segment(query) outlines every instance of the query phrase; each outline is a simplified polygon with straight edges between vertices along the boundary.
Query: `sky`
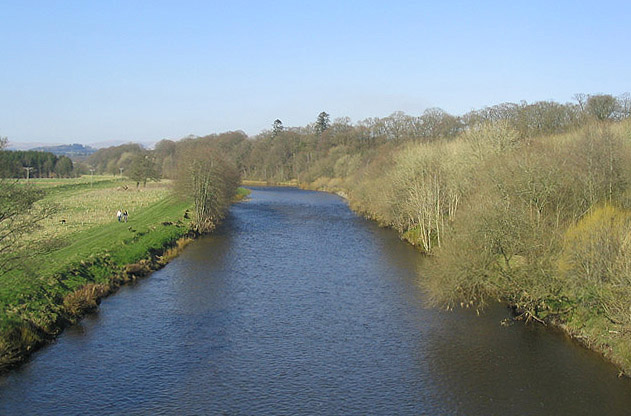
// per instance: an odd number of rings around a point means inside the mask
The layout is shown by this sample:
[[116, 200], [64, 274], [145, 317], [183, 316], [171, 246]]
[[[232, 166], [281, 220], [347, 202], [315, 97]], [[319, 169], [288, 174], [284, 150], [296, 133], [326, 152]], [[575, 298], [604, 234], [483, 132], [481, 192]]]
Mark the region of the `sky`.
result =
[[551, 100], [568, 103], [576, 93], [619, 95], [631, 91], [631, 47], [629, 41], [631, 2], [625, 1], [378, 1], [185, 1], [83, 1], [0, 1], [0, 135], [11, 142], [66, 143], [94, 143], [108, 141], [148, 142], [239, 130], [254, 136], [280, 118], [285, 126], [303, 126], [314, 121], [322, 110], [333, 118], [348, 117], [354, 122], [371, 117], [384, 117], [396, 111], [418, 116], [428, 108], [439, 107], [454, 115], [505, 102]]

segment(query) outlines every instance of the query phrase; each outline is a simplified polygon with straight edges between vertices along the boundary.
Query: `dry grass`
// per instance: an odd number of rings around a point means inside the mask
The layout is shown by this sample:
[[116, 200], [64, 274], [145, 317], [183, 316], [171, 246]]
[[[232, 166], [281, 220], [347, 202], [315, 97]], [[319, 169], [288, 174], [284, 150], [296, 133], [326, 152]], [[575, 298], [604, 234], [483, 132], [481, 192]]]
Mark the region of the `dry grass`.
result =
[[75, 319], [82, 316], [86, 312], [96, 309], [101, 297], [108, 293], [110, 289], [109, 286], [102, 284], [88, 284], [65, 296], [63, 303], [63, 309], [70, 319]]
[[189, 237], [184, 237], [177, 240], [176, 245], [167, 249], [164, 253], [159, 259], [160, 264], [166, 264], [173, 259], [179, 255], [187, 245], [191, 243], [193, 239]]
[[[55, 240], [67, 238], [72, 234], [95, 226], [117, 221], [116, 214], [118, 209], [127, 210], [129, 214], [128, 221], [133, 223], [134, 215], [140, 211], [165, 198], [169, 193], [170, 181], [166, 180], [155, 183], [148, 183], [146, 187], [137, 188], [131, 181], [121, 181], [117, 186], [109, 187], [89, 187], [90, 177], [84, 177], [75, 179], [47, 180], [32, 181], [37, 187], [50, 188], [61, 185], [87, 185], [56, 192], [45, 198], [42, 203], [54, 203], [58, 210], [53, 216], [41, 222], [41, 227], [35, 232], [28, 236], [29, 241], [40, 241]], [[99, 176], [94, 179], [96, 186], [99, 181], [117, 179], [112, 176]]]

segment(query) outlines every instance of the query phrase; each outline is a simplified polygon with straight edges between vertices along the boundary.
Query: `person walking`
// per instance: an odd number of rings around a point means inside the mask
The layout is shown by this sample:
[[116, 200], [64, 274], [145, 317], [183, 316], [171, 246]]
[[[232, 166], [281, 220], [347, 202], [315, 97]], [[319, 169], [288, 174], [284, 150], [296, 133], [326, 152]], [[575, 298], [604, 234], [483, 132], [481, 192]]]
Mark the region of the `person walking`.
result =
[[117, 216], [118, 222], [121, 222], [121, 219], [122, 213], [120, 209], [117, 212]]
[[122, 215], [123, 215], [124, 222], [127, 223], [128, 215], [128, 214], [127, 210], [124, 210]]

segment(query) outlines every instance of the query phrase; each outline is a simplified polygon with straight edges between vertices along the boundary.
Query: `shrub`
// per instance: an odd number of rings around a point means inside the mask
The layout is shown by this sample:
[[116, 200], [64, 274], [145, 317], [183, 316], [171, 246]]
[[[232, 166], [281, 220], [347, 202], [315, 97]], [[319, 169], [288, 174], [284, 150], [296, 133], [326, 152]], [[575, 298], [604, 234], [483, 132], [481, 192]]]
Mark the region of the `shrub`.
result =
[[70, 320], [75, 320], [84, 314], [97, 308], [100, 298], [110, 291], [108, 286], [101, 284], [95, 284], [91, 283], [84, 286], [65, 296], [63, 303], [63, 310]]
[[631, 212], [606, 204], [595, 209], [567, 231], [565, 235], [563, 255], [559, 263], [559, 268], [577, 299], [585, 306], [597, 309], [614, 322], [631, 324], [631, 294], [629, 290], [631, 283]]

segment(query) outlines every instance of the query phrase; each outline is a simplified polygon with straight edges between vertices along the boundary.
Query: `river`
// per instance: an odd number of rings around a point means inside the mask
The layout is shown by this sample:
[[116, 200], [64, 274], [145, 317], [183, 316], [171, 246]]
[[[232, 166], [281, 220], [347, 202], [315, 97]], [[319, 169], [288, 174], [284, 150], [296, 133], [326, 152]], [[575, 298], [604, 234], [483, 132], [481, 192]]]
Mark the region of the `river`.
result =
[[508, 314], [506, 307], [492, 306], [479, 317], [471, 310], [444, 311], [427, 307], [417, 281], [422, 278], [423, 257], [399, 239], [396, 234], [354, 215], [337, 195], [286, 188], [254, 188], [250, 200], [234, 205], [226, 222], [214, 234], [197, 240], [165, 268], [103, 300], [99, 311], [64, 332], [55, 343], [37, 352], [24, 366], [0, 378], [0, 415], [47, 414], [116, 414], [345, 415], [349, 414], [410, 415], [628, 415], [631, 411], [631, 382], [617, 377], [616, 368], [558, 333], [538, 325], [499, 325]]

